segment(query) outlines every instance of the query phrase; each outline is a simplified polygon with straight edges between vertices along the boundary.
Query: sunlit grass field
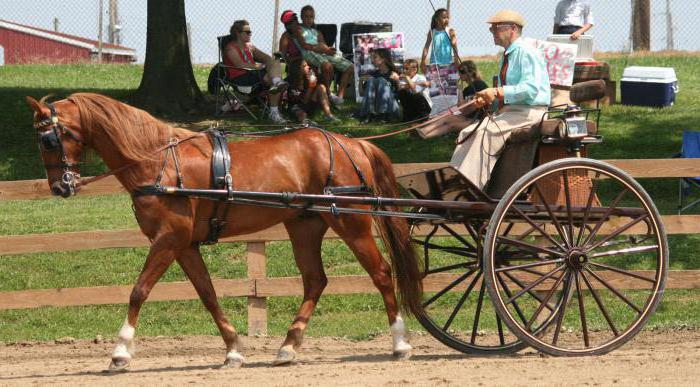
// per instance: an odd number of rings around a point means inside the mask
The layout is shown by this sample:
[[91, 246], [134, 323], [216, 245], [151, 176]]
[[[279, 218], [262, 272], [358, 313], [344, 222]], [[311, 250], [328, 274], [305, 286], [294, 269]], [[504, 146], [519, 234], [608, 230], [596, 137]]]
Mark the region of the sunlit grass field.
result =
[[[28, 65], [0, 67], [0, 131], [0, 180], [40, 179], [45, 175], [38, 156], [35, 133], [31, 126], [31, 114], [24, 101], [26, 95], [37, 97], [52, 93], [61, 98], [78, 91], [93, 91], [126, 100], [140, 82], [142, 67], [129, 65]], [[679, 151], [683, 130], [700, 130], [700, 123], [694, 101], [700, 99], [700, 56], [623, 56], [607, 58], [612, 68], [612, 79], [619, 80], [625, 66], [634, 65], [675, 67], [682, 89], [674, 108], [658, 109], [616, 105], [604, 107], [601, 123], [604, 144], [590, 148], [589, 156], [598, 159], [631, 158], [666, 158]], [[0, 291], [107, 285], [128, 285], [134, 282], [142, 266], [147, 250], [142, 248], [0, 256]], [[0, 201], [0, 235], [13, 235], [94, 230], [116, 230], [137, 228], [129, 198], [124, 195], [78, 197], [68, 199]], [[117, 332], [126, 312], [126, 305], [99, 306], [0, 311], [0, 341], [49, 340], [64, 336], [90, 338], [98, 334], [109, 337]], [[308, 331], [309, 335], [328, 335], [364, 339], [389, 330], [379, 294], [345, 296], [323, 296]], [[142, 310], [138, 334], [145, 335], [218, 334], [210, 317], [199, 301], [147, 303]], [[423, 141], [405, 134], [376, 141], [397, 163], [449, 161], [454, 145], [451, 137]], [[661, 306], [650, 322], [649, 327], [667, 328], [700, 327], [700, 291], [668, 290]], [[223, 244], [202, 248], [213, 278], [241, 278], [245, 276], [244, 245]], [[337, 241], [326, 241], [323, 248], [324, 264], [328, 275], [364, 273], [345, 245]], [[693, 235], [670, 236], [672, 269], [700, 269], [696, 253], [700, 247], [700, 237]], [[279, 297], [268, 300], [270, 334], [282, 335], [300, 303], [299, 297]], [[642, 182], [663, 214], [674, 214], [677, 201], [677, 179], [647, 179]], [[268, 243], [268, 276], [298, 276], [288, 242]], [[358, 137], [387, 131], [392, 128], [360, 124], [351, 117], [354, 104], [346, 104], [337, 115], [344, 120], [335, 130]], [[238, 330], [246, 332], [246, 302], [244, 298], [228, 298], [220, 300]], [[193, 117], [163, 117], [169, 121], [195, 128], [205, 128], [215, 119], [213, 102], [211, 109]], [[245, 115], [223, 116], [222, 125], [255, 125]], [[185, 281], [184, 273], [175, 264], [161, 281]], [[486, 79], [497, 71], [494, 60], [478, 63]], [[202, 89], [206, 86], [208, 67], [195, 67], [195, 75]], [[83, 171], [84, 176], [105, 170], [98, 160], [92, 160]], [[409, 327], [414, 330], [422, 329], [415, 320], [409, 320]], [[485, 327], [494, 329], [494, 321], [485, 321]]]

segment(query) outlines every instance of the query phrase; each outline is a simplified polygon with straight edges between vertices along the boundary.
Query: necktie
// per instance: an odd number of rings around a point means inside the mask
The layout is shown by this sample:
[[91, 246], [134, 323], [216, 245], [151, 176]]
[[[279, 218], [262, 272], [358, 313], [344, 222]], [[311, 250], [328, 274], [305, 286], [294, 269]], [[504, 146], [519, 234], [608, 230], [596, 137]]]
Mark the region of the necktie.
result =
[[502, 66], [500, 72], [501, 86], [505, 86], [506, 84], [506, 77], [508, 66], [508, 55], [504, 53], [503, 65]]

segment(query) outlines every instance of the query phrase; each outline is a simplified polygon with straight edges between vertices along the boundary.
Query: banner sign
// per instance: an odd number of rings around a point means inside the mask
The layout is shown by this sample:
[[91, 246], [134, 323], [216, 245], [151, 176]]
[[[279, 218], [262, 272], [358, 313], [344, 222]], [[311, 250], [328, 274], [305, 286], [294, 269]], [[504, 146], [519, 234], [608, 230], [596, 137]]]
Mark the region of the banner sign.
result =
[[437, 114], [457, 104], [458, 98], [458, 88], [459, 76], [457, 66], [453, 64], [445, 65], [440, 65], [432, 64], [427, 66], [427, 77], [430, 82], [430, 95], [433, 103], [431, 115]]
[[524, 38], [525, 42], [541, 52], [546, 63], [550, 81], [550, 84], [562, 86], [571, 86], [573, 82], [575, 62], [577, 56], [578, 46], [574, 44], [557, 43], [529, 38]]
[[404, 35], [402, 32], [375, 32], [377, 33], [352, 34], [353, 50], [353, 59], [355, 71], [355, 80], [356, 102], [360, 102], [364, 91], [362, 87], [363, 83], [368, 79], [375, 68], [371, 60], [371, 54], [374, 49], [381, 48], [389, 49], [391, 54], [392, 60], [398, 72], [402, 69], [405, 56]]

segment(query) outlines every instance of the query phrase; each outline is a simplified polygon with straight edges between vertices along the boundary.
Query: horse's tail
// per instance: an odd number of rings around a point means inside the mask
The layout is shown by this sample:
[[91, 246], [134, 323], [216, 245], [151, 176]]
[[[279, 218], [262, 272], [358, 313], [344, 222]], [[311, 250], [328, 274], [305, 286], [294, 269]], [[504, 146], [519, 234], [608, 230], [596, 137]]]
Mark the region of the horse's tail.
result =
[[[416, 315], [422, 314], [421, 299], [423, 290], [422, 283], [421, 261], [412, 243], [408, 223], [405, 218], [386, 216], [375, 216], [374, 219], [384, 244], [389, 253], [399, 294], [399, 302], [405, 313]], [[360, 140], [359, 142], [371, 163], [373, 174], [373, 185], [377, 195], [384, 197], [398, 197], [399, 195], [396, 178], [394, 174], [391, 162], [387, 155], [377, 147], [368, 142]], [[390, 211], [398, 208], [386, 206]]]

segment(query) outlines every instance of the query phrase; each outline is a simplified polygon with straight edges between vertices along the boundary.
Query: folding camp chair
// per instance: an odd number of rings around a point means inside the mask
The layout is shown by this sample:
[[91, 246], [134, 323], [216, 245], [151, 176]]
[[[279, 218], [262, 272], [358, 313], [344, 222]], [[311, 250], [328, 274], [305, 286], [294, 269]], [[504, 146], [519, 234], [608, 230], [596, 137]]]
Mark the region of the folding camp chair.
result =
[[[685, 177], [680, 179], [679, 180], [679, 185], [678, 196], [679, 200], [678, 205], [678, 213], [679, 215], [684, 211], [688, 210], [696, 205], [700, 204], [700, 199], [697, 199], [687, 204], [684, 203], [686, 197], [691, 196], [694, 189], [700, 189], [700, 177]], [[683, 131], [683, 139], [681, 152], [673, 156], [677, 158], [700, 158], [700, 132], [692, 131]]]
[[269, 109], [267, 102], [267, 96], [262, 84], [258, 86], [240, 86], [228, 78], [228, 71], [231, 67], [224, 64], [223, 57], [225, 48], [232, 38], [230, 35], [226, 35], [217, 37], [219, 52], [219, 62], [211, 69], [208, 80], [208, 88], [210, 93], [216, 95], [216, 114], [222, 113], [221, 107], [226, 103], [231, 106], [237, 105], [243, 108], [252, 118], [257, 120], [258, 116], [253, 113], [248, 104], [253, 103], [259, 104], [262, 108], [262, 116], [265, 116]]

